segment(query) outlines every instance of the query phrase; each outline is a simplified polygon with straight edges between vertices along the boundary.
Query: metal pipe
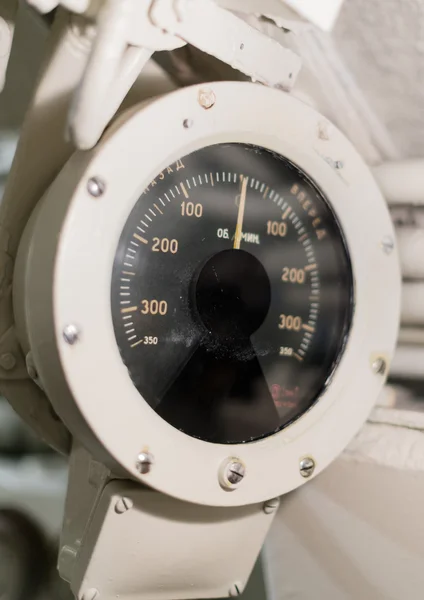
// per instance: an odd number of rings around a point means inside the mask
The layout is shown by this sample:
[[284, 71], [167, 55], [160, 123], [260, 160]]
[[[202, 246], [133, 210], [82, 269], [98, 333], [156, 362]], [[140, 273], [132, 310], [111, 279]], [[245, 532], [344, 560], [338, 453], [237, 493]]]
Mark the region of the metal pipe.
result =
[[424, 159], [413, 159], [403, 161], [386, 163], [373, 168], [374, 175], [389, 205], [407, 205], [424, 206]]
[[424, 229], [409, 227], [399, 227], [396, 230], [401, 266], [401, 271], [404, 278], [419, 279], [424, 280]]
[[401, 377], [411, 379], [422, 379], [424, 375], [424, 347], [400, 345], [396, 350], [390, 369], [390, 376]]
[[403, 282], [402, 287], [401, 323], [404, 325], [424, 325], [424, 282]]
[[422, 345], [424, 348], [424, 327], [420, 328], [419, 327], [415, 328], [401, 328], [399, 332], [398, 343], [402, 345], [402, 344], [409, 345]]

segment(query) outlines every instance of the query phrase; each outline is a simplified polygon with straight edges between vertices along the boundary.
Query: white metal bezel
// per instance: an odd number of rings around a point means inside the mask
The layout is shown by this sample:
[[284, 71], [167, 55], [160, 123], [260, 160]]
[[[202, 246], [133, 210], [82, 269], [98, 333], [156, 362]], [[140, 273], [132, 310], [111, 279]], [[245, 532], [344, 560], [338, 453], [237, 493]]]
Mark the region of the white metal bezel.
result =
[[[257, 502], [286, 493], [305, 482], [299, 471], [299, 461], [306, 456], [313, 456], [317, 474], [341, 452], [365, 420], [383, 383], [383, 378], [371, 369], [372, 356], [383, 355], [390, 361], [396, 340], [400, 283], [397, 252], [387, 255], [381, 249], [381, 239], [394, 233], [382, 196], [369, 171], [347, 139], [313, 110], [283, 92], [248, 83], [221, 82], [210, 84], [216, 96], [215, 107], [205, 111], [198, 103], [199, 86], [183, 89], [156, 100], [134, 112], [86, 158], [86, 171], [69, 201], [69, 207], [61, 229], [55, 264], [53, 299], [56, 342], [67, 383], [75, 402], [93, 434], [110, 455], [133, 477], [167, 494], [192, 502], [211, 505], [240, 505]], [[279, 153], [295, 163], [313, 179], [328, 199], [341, 224], [350, 253], [355, 283], [355, 315], [345, 351], [330, 383], [315, 406], [285, 430], [263, 440], [243, 445], [215, 445], [192, 438], [175, 429], [159, 417], [141, 397], [133, 385], [119, 354], [113, 330], [110, 303], [111, 272], [115, 252], [123, 226], [137, 199], [153, 177], [171, 162], [201, 147], [220, 142], [245, 142], [259, 145]], [[228, 492], [221, 487], [218, 476], [220, 466], [226, 457], [240, 457], [246, 466], [246, 477], [236, 491]], [[95, 175], [105, 180], [106, 190], [102, 198], [91, 198], [85, 189], [88, 178]], [[154, 466], [148, 474], [142, 475], [136, 469], [137, 454], [147, 448], [154, 456]], [[63, 326], [75, 323], [81, 331], [79, 342], [71, 346], [65, 343], [62, 334]], [[71, 400], [57, 398], [54, 406], [59, 407]], [[193, 122], [190, 128], [182, 126], [185, 118]], [[336, 169], [333, 161], [342, 161], [344, 168]]]

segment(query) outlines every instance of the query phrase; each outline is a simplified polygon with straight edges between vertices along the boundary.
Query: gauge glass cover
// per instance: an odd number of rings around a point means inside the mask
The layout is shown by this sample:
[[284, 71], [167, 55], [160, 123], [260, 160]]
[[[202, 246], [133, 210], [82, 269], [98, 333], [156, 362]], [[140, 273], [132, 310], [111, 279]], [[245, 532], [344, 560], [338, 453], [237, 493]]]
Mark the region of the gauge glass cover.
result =
[[258, 146], [234, 143], [208, 146], [174, 162], [157, 175], [137, 201], [122, 231], [113, 266], [111, 292], [112, 322], [121, 357], [140, 396], [168, 423], [189, 435], [213, 443], [245, 443], [271, 435], [295, 421], [318, 401], [342, 355], [352, 318], [353, 279], [351, 266], [341, 227], [324, 196], [304, 172], [285, 158]]

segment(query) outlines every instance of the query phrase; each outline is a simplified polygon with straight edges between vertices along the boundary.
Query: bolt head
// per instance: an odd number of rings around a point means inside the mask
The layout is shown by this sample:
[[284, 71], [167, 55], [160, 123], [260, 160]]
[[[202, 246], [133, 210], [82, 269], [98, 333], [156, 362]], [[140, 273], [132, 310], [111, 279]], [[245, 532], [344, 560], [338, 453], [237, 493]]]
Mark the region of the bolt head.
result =
[[241, 584], [240, 582], [236, 582], [230, 587], [229, 592], [229, 596], [232, 597], [237, 597], [241, 595], [243, 589]]
[[300, 474], [305, 478], [309, 478], [314, 473], [316, 465], [315, 461], [310, 457], [304, 457], [300, 462], [299, 466], [300, 470]]
[[132, 509], [133, 505], [133, 501], [130, 498], [126, 497], [122, 497], [116, 502], [115, 507], [115, 512], [118, 514], [122, 514], [126, 512], [131, 509]]
[[377, 374], [384, 375], [386, 371], [387, 367], [387, 364], [385, 359], [381, 357], [379, 357], [373, 361], [372, 366], [373, 371]]
[[4, 354], [0, 356], [0, 366], [5, 370], [9, 371], [13, 369], [16, 365], [16, 360], [13, 354], [9, 353], [4, 353]]
[[242, 461], [236, 458], [228, 458], [223, 464], [220, 469], [219, 476], [220, 483], [223, 488], [230, 491], [236, 489], [242, 481], [245, 476], [246, 472], [246, 468]]
[[199, 103], [205, 110], [209, 109], [213, 107], [216, 101], [216, 97], [214, 92], [210, 89], [208, 88], [204, 88], [199, 91], [198, 98]]
[[391, 254], [394, 249], [394, 241], [392, 237], [388, 235], [384, 236], [381, 242], [382, 250], [383, 248], [384, 253], [388, 255]]
[[228, 480], [232, 485], [236, 485], [241, 482], [245, 475], [245, 468], [243, 464], [239, 462], [233, 462], [228, 465], [226, 474]]
[[136, 468], [141, 474], [145, 474], [149, 473], [154, 463], [154, 458], [152, 454], [146, 451], [147, 452], [142, 452], [138, 455], [136, 463]]
[[80, 333], [77, 327], [73, 324], [69, 324], [64, 327], [63, 332], [63, 336], [66, 343], [70, 345], [73, 345], [78, 341]]
[[106, 186], [103, 180], [96, 176], [91, 178], [90, 178], [87, 183], [87, 190], [89, 194], [93, 197], [100, 197], [105, 192]]

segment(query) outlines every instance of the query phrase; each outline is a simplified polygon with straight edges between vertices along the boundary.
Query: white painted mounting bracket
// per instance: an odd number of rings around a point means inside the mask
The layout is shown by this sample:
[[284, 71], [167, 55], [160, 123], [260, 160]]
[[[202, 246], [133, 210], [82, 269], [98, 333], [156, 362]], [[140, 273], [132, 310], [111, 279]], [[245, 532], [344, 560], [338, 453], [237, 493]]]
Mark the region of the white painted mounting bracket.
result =
[[237, 595], [243, 591], [264, 540], [279, 505], [279, 498], [244, 506], [227, 507], [205, 506], [183, 502], [126, 479], [117, 478], [102, 465], [94, 460], [88, 452], [76, 442], [71, 453], [68, 490], [58, 563], [59, 573], [69, 583], [77, 600], [113, 600], [118, 597], [124, 600], [155, 600], [213, 598]]
[[61, 4], [69, 10], [84, 12], [95, 18], [97, 33], [84, 75], [74, 97], [68, 123], [70, 135], [79, 149], [90, 149], [95, 145], [153, 52], [160, 50], [173, 50], [188, 43], [230, 65], [254, 80], [270, 86], [289, 90], [293, 87], [301, 66], [300, 58], [273, 39], [265, 35], [229, 11], [219, 7], [211, 0], [151, 0], [147, 3], [136, 0], [104, 0], [95, 13], [95, 2], [88, 0], [27, 0], [43, 12]]
[[115, 480], [106, 484], [87, 525], [72, 573], [71, 588], [78, 599], [95, 598], [97, 591], [99, 600], [130, 599], [147, 600], [194, 599], [236, 596], [243, 591], [273, 519], [279, 500], [240, 507], [211, 507], [185, 503], [126, 480]]
[[150, 13], [153, 23], [159, 27], [184, 39], [189, 43], [204, 52], [212, 55], [255, 80], [267, 85], [288, 90], [292, 88], [301, 66], [299, 57], [276, 41], [253, 28], [247, 23], [230, 12], [218, 6], [211, 0], [154, 0]]

